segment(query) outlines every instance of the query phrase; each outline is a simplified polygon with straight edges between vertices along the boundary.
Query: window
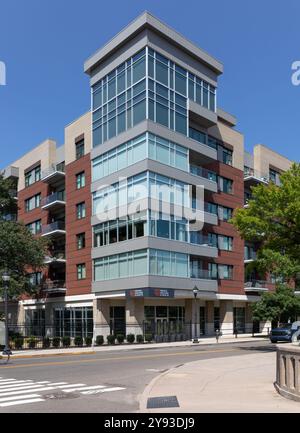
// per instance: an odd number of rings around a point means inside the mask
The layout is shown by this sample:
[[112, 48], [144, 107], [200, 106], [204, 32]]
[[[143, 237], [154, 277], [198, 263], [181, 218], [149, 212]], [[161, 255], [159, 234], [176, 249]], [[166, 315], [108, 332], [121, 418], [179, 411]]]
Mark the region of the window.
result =
[[241, 308], [235, 307], [233, 312], [234, 320], [234, 334], [235, 332], [240, 333], [245, 333], [245, 308]]
[[224, 221], [227, 222], [232, 218], [233, 213], [233, 209], [231, 208], [226, 207], [222, 206], [218, 206], [218, 213], [219, 219]]
[[78, 250], [86, 248], [85, 247], [85, 233], [81, 233], [76, 235], [77, 247]]
[[54, 319], [55, 335], [61, 337], [67, 336], [70, 337], [74, 337], [79, 336], [84, 338], [88, 336], [93, 337], [93, 307], [78, 307], [74, 308], [64, 308], [54, 309]]
[[27, 187], [41, 180], [41, 169], [40, 165], [31, 170], [26, 172], [25, 175], [25, 187]]
[[230, 179], [229, 179], [219, 176], [219, 187], [220, 191], [229, 194], [233, 194], [233, 181]]
[[218, 307], [214, 307], [214, 331], [220, 330], [220, 308]]
[[81, 188], [85, 187], [85, 172], [82, 172], [76, 175], [76, 187], [77, 189], [81, 189]]
[[222, 235], [218, 235], [218, 247], [220, 250], [231, 251], [232, 251], [233, 247], [233, 238], [231, 237], [226, 236]]
[[148, 264], [148, 254], [147, 250], [139, 250], [117, 255], [109, 256], [94, 260], [94, 281], [101, 281], [143, 275], [147, 274]]
[[80, 280], [85, 279], [86, 277], [86, 265], [84, 264], [78, 264], [77, 267], [77, 279]]
[[31, 285], [35, 286], [39, 286], [41, 284], [42, 278], [42, 273], [40, 272], [35, 272], [37, 273], [32, 273], [28, 275], [29, 281]]
[[38, 220], [36, 221], [26, 225], [26, 227], [30, 230], [32, 234], [37, 235], [35, 234], [40, 234], [42, 229], [41, 220]]
[[273, 169], [269, 169], [269, 177], [270, 181], [271, 181], [277, 185], [280, 185], [280, 173], [277, 171]]
[[81, 140], [75, 143], [76, 156], [76, 160], [80, 159], [81, 158], [84, 156], [85, 151], [84, 147], [85, 147], [84, 139], [81, 139]]
[[226, 164], [228, 165], [232, 165], [232, 158], [233, 154], [232, 150], [230, 150], [224, 147], [221, 147], [221, 161]]
[[30, 198], [25, 200], [25, 208], [26, 212], [28, 212], [32, 210], [41, 206], [41, 195], [40, 193]]
[[86, 217], [86, 209], [85, 202], [83, 202], [76, 205], [76, 211], [77, 219], [81, 219]]
[[219, 279], [233, 279], [233, 266], [231, 265], [218, 265], [218, 275]]

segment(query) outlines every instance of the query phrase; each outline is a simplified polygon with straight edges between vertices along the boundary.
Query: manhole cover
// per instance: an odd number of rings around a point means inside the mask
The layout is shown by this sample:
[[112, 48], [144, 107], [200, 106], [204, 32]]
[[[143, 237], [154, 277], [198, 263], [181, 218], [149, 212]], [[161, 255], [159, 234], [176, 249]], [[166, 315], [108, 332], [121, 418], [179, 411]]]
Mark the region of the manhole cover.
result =
[[148, 398], [147, 404], [147, 408], [149, 409], [162, 408], [167, 408], [180, 407], [176, 396], [167, 396], [163, 397], [160, 397]]
[[55, 393], [44, 395], [43, 398], [51, 400], [55, 400], [72, 399], [80, 397], [80, 394], [76, 393], [67, 393], [61, 392], [63, 393]]

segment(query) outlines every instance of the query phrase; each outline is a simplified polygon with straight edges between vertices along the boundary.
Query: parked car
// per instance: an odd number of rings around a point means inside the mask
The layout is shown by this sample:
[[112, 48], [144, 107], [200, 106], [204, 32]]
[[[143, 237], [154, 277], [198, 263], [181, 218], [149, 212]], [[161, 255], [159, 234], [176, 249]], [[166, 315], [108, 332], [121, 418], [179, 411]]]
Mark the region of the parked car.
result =
[[[293, 334], [300, 328], [300, 323], [299, 321], [291, 323], [285, 324], [284, 324], [277, 328], [272, 329], [270, 335], [270, 341], [273, 343], [277, 343], [281, 341], [284, 342], [291, 342]], [[300, 339], [300, 336], [298, 336], [298, 339]]]

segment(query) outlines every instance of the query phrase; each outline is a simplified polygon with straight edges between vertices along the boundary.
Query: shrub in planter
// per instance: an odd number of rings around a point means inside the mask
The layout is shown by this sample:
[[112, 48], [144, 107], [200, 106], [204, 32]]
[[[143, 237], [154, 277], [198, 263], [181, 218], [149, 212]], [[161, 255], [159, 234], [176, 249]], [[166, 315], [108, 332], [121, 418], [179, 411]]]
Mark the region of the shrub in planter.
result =
[[125, 338], [123, 334], [118, 334], [116, 337], [118, 343], [120, 344], [124, 343], [124, 340]]
[[85, 337], [85, 345], [89, 347], [92, 345], [92, 337]]
[[36, 339], [34, 337], [30, 337], [28, 340], [28, 346], [30, 349], [34, 349], [36, 346]]
[[24, 344], [24, 338], [22, 337], [18, 337], [14, 338], [13, 342], [14, 341], [15, 350], [16, 349], [22, 349]]
[[60, 337], [54, 337], [52, 341], [52, 343], [53, 347], [57, 348], [60, 347], [60, 341], [61, 341]]
[[101, 335], [97, 335], [96, 340], [96, 345], [99, 346], [103, 345], [104, 343], [104, 337]]
[[152, 342], [153, 338], [152, 339], [152, 334], [146, 334], [145, 337], [145, 341], [149, 343]]
[[83, 346], [83, 338], [79, 336], [77, 336], [74, 338], [74, 342], [75, 346], [80, 347], [78, 346]]
[[135, 340], [135, 335], [133, 334], [128, 334], [127, 337], [127, 341], [129, 344], [133, 344]]
[[47, 337], [43, 339], [43, 343], [42, 344], [43, 348], [46, 349], [50, 347], [51, 343], [50, 338]]
[[144, 336], [142, 335], [137, 335], [136, 339], [137, 343], [144, 343]]
[[67, 336], [64, 336], [62, 339], [63, 348], [64, 347], [70, 347], [71, 343], [71, 338]]
[[108, 344], [113, 345], [111, 344], [115, 344], [115, 336], [113, 335], [109, 335], [108, 334], [107, 339]]

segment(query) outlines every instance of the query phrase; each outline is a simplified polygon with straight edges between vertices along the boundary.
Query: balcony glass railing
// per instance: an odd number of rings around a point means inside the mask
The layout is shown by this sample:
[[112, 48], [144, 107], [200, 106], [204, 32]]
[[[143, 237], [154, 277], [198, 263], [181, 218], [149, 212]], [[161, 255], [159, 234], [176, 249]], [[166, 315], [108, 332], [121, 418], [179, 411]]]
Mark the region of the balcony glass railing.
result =
[[49, 261], [64, 260], [66, 259], [66, 256], [65, 251], [59, 250], [55, 250], [57, 251], [52, 251], [45, 257], [45, 261]]
[[52, 281], [47, 281], [43, 283], [42, 283], [41, 287], [42, 289], [47, 291], [48, 290], [61, 289], [65, 289], [66, 287], [66, 282], [63, 280], [54, 280]]
[[253, 177], [261, 181], [265, 182], [269, 182], [269, 177], [267, 174], [263, 173], [260, 172], [254, 169], [250, 168], [245, 168], [244, 171], [244, 179], [248, 178], [249, 177]]
[[198, 279], [202, 279], [217, 280], [217, 276], [216, 273], [208, 270], [200, 269], [192, 269], [190, 273], [190, 277], [193, 278]]
[[54, 193], [48, 196], [42, 200], [42, 206], [46, 206], [53, 203], [57, 201], [65, 202], [65, 191], [61, 191]]
[[217, 241], [209, 237], [198, 232], [196, 232], [190, 231], [190, 243], [193, 244], [207, 246], [213, 247], [217, 247]]
[[52, 223], [42, 227], [42, 234], [46, 234], [50, 233], [54, 231], [60, 230], [61, 231], [65, 231], [65, 223], [60, 221], [59, 221]]
[[64, 163], [60, 163], [60, 164], [50, 166], [50, 167], [42, 172], [42, 174], [41, 178], [43, 179], [57, 172], [60, 173], [65, 173], [65, 167]]
[[215, 182], [217, 182], [217, 175], [215, 172], [211, 171], [199, 166], [194, 165], [190, 165], [190, 173], [194, 175], [199, 176], [212, 181]]
[[268, 284], [272, 283], [270, 281], [262, 280], [247, 280], [246, 282], [245, 280], [244, 286], [247, 288], [265, 288]]

